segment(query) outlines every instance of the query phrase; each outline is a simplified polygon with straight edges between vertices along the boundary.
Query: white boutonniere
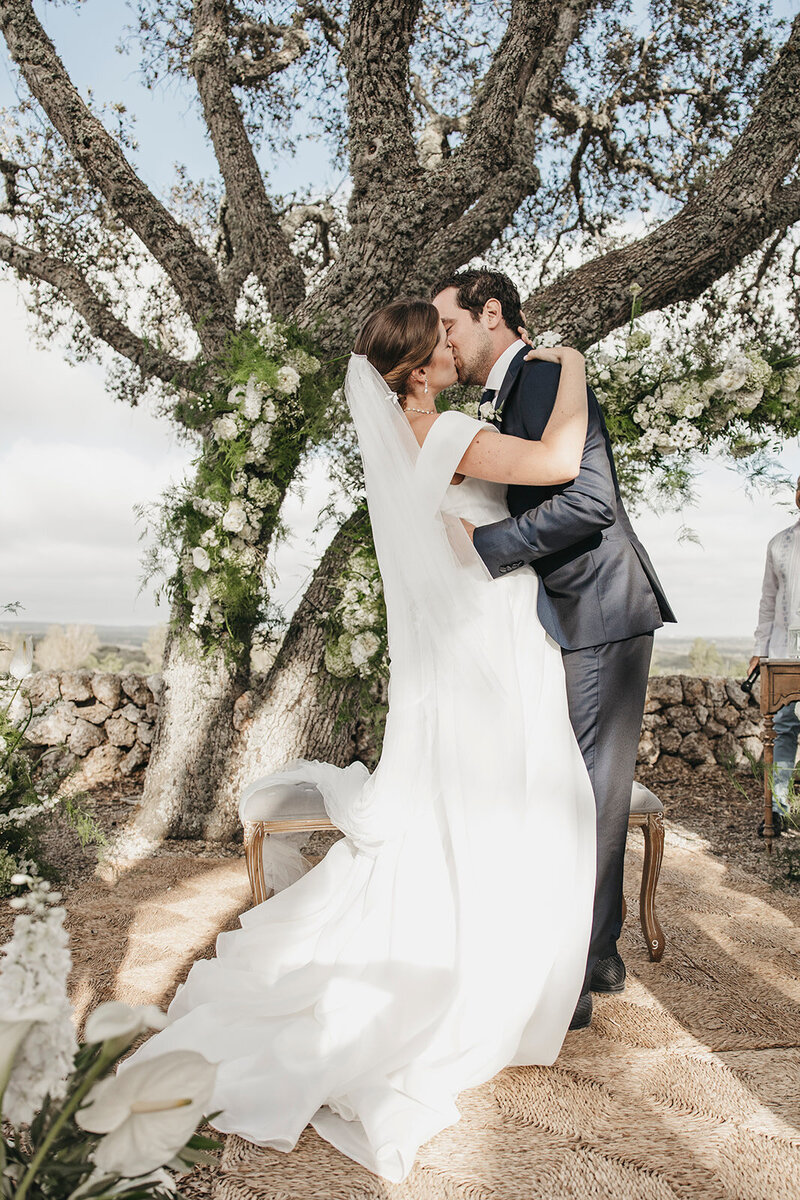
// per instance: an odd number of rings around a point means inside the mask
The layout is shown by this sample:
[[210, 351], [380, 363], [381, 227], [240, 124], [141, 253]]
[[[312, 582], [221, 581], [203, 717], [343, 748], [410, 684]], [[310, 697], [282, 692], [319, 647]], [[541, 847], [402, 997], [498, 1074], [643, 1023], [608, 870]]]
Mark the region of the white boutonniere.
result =
[[478, 414], [481, 419], [487, 421], [493, 421], [497, 419], [497, 415], [493, 401], [487, 400], [479, 405]]

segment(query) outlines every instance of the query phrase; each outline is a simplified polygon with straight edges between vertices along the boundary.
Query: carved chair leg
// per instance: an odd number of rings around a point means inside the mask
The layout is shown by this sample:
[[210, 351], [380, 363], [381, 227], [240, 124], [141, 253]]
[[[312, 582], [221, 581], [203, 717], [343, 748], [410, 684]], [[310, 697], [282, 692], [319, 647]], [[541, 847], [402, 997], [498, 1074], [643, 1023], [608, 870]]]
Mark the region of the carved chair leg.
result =
[[651, 961], [660, 961], [664, 951], [666, 939], [655, 912], [655, 896], [663, 854], [664, 842], [663, 814], [659, 813], [648, 814], [646, 823], [642, 826], [645, 846], [643, 870], [640, 897], [640, 921]]
[[245, 831], [245, 853], [248, 875], [255, 906], [268, 899], [263, 870], [263, 845], [265, 836], [269, 836], [263, 822], [254, 822], [247, 825]]

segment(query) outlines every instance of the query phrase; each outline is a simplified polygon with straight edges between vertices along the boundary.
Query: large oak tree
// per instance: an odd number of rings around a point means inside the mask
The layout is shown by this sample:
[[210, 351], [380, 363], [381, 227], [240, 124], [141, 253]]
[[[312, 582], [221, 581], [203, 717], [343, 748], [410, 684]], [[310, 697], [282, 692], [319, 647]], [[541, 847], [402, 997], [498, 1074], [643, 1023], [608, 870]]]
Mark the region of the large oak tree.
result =
[[[40, 332], [60, 331], [74, 354], [115, 354], [114, 388], [129, 403], [156, 387], [179, 421], [197, 427], [191, 400], [215, 388], [232, 339], [259, 309], [304, 328], [332, 356], [344, 353], [365, 314], [399, 293], [426, 293], [439, 277], [478, 257], [509, 263], [530, 283], [526, 306], [532, 321], [586, 347], [626, 322], [630, 312], [630, 284], [639, 284], [645, 313], [701, 298], [749, 323], [796, 321], [796, 304], [784, 277], [800, 212], [800, 18], [780, 26], [765, 5], [745, 0], [653, 0], [646, 16], [622, 0], [355, 0], [265, 4], [249, 0], [140, 0], [131, 37], [152, 86], [171, 75], [192, 83], [218, 166], [218, 178], [206, 184], [180, 177], [169, 205], [161, 202], [134, 168], [125, 120], [111, 110], [98, 113], [74, 85], [30, 0], [0, 0], [0, 31], [29, 95], [9, 121], [0, 159], [4, 186], [0, 259], [24, 284]], [[230, 837], [241, 783], [298, 754], [348, 762], [359, 735], [356, 720], [335, 721], [347, 687], [321, 669], [324, 633], [314, 614], [326, 611], [351, 530], [345, 527], [324, 557], [268, 677], [250, 680], [246, 643], [234, 662], [221, 653], [201, 661], [172, 637], [166, 655], [165, 689], [138, 830], [147, 839], [168, 833]], [[349, 173], [346, 204], [315, 189], [287, 200], [270, 189], [263, 165], [299, 114]], [[292, 470], [302, 463], [303, 439], [294, 439]]]

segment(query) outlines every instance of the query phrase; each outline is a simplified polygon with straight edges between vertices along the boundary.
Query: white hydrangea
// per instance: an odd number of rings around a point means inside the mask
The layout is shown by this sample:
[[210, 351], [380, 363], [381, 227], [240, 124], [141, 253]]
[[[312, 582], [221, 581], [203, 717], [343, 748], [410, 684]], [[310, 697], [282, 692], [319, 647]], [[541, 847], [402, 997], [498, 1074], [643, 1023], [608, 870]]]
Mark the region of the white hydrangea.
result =
[[751, 350], [746, 353], [745, 357], [750, 364], [746, 379], [747, 390], [756, 391], [760, 390], [762, 395], [764, 389], [770, 381], [772, 374], [772, 367], [757, 351]]
[[781, 381], [781, 396], [796, 393], [800, 390], [800, 365], [786, 369], [782, 374]]
[[263, 387], [253, 374], [248, 379], [241, 405], [241, 411], [247, 420], [253, 422], [261, 418]]
[[258, 330], [257, 338], [268, 355], [278, 355], [285, 351], [287, 346], [287, 342], [285, 337], [279, 330], [275, 323], [269, 320]]
[[300, 384], [301, 378], [297, 370], [292, 367], [287, 365], [278, 370], [276, 389], [280, 392], [287, 395], [291, 395], [296, 391]]
[[262, 509], [277, 504], [280, 499], [280, 492], [276, 485], [270, 480], [262, 480], [251, 478], [247, 487], [248, 495], [255, 505]]
[[227, 509], [222, 518], [222, 527], [227, 531], [236, 533], [240, 532], [246, 523], [246, 513], [243, 505], [241, 501], [234, 499], [229, 504]]
[[218, 442], [235, 439], [238, 435], [239, 431], [238, 422], [233, 414], [224, 414], [213, 422], [212, 429], [214, 437]]
[[635, 330], [627, 336], [625, 343], [627, 349], [632, 352], [637, 352], [649, 347], [651, 343], [651, 335], [647, 332], [643, 330]]
[[352, 636], [345, 632], [334, 642], [326, 645], [325, 654], [325, 667], [330, 674], [338, 678], [346, 678], [354, 673], [354, 666], [351, 654]]
[[562, 344], [562, 335], [560, 331], [556, 329], [548, 329], [540, 332], [532, 338], [532, 345], [537, 348], [550, 348]]
[[758, 388], [754, 390], [738, 390], [735, 395], [736, 409], [741, 414], [748, 414], [754, 410], [763, 397], [763, 388]]
[[204, 572], [210, 569], [211, 563], [209, 555], [207, 551], [204, 547], [198, 546], [192, 549], [192, 559], [194, 567]]
[[53, 1011], [52, 1019], [33, 1025], [17, 1054], [3, 1101], [3, 1115], [15, 1126], [29, 1124], [47, 1094], [56, 1101], [64, 1098], [66, 1079], [72, 1071], [77, 1050], [71, 1005], [67, 997], [66, 986], [71, 964], [67, 935], [63, 927], [65, 910], [55, 905], [61, 896], [44, 881], [25, 878], [30, 886], [29, 896], [10, 901], [12, 907], [22, 910], [15, 920], [12, 940], [2, 948], [3, 961], [0, 970], [0, 1012], [21, 1012], [43, 1006]]
[[353, 663], [357, 669], [364, 667], [380, 647], [380, 642], [377, 636], [372, 632], [367, 630], [358, 634], [353, 637], [350, 650]]
[[312, 375], [318, 373], [321, 368], [321, 364], [318, 359], [305, 351], [301, 349], [296, 349], [285, 355], [285, 360], [286, 364], [292, 367], [301, 375]]
[[192, 499], [192, 504], [194, 509], [210, 519], [217, 520], [223, 516], [225, 508], [221, 501], [214, 501], [205, 497], [197, 496]]

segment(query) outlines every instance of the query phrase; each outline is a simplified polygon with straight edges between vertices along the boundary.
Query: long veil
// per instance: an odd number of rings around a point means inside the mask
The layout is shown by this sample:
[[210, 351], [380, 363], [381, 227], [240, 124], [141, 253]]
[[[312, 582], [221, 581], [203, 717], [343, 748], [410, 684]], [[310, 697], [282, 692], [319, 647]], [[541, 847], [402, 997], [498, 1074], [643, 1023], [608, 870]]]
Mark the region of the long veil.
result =
[[[343, 770], [327, 763], [305, 760], [289, 762], [280, 772], [251, 784], [243, 795], [239, 811], [260, 788], [310, 781], [320, 788], [330, 820], [362, 851], [374, 852], [411, 818], [411, 798], [427, 794], [425, 739], [431, 737], [430, 720], [442, 682], [442, 663], [470, 676], [470, 684], [496, 690], [497, 681], [490, 663], [479, 649], [486, 639], [473, 588], [465, 587], [465, 573], [486, 582], [491, 579], [460, 521], [441, 510], [442, 500], [463, 451], [481, 426], [463, 414], [449, 413], [448, 437], [434, 436], [441, 417], [420, 448], [396, 395], [365, 356], [352, 354], [346, 375], [345, 393], [357, 433], [364, 470], [367, 502], [386, 603], [390, 665], [389, 704], [382, 760], [372, 774], [358, 761]], [[265, 877], [276, 887], [285, 886], [306, 869], [291, 834], [265, 849]]]

